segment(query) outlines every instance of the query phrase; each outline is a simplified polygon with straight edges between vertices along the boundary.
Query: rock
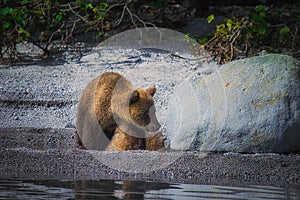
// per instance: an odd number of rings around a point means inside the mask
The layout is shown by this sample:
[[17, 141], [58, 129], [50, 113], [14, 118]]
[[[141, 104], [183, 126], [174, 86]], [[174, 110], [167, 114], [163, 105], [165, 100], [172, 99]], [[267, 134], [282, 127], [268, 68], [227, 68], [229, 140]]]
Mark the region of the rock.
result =
[[184, 150], [188, 149], [204, 151], [257, 153], [258, 152], [279, 152], [277, 153], [300, 151], [300, 77], [299, 62], [288, 56], [274, 54], [270, 54], [232, 62], [222, 66], [212, 74], [206, 75], [200, 75], [196, 73], [176, 86], [175, 91], [168, 104], [166, 127], [166, 133], [167, 137], [170, 141], [170, 148]]

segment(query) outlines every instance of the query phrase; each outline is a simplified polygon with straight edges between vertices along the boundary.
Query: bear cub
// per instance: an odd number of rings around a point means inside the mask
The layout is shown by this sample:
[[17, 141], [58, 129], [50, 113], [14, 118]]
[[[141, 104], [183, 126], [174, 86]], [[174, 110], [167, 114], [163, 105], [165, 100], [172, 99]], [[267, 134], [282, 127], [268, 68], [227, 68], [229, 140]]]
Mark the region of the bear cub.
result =
[[78, 106], [77, 119], [76, 123], [78, 144], [82, 148], [100, 150], [116, 151], [133, 150], [158, 150], [164, 148], [164, 136], [158, 131], [160, 126], [155, 115], [155, 109], [153, 97], [156, 91], [156, 87], [151, 87], [147, 89], [134, 88], [129, 80], [117, 73], [113, 72], [105, 72], [89, 83], [83, 93]]

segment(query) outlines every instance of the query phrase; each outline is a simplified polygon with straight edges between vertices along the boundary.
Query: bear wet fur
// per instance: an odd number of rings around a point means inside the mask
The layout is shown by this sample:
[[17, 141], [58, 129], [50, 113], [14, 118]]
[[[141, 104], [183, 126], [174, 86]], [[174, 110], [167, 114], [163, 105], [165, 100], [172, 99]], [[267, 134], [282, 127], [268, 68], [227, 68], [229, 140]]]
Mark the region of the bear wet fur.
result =
[[79, 147], [88, 149], [103, 150], [119, 150], [119, 151], [140, 149], [157, 150], [164, 147], [164, 136], [159, 132], [157, 132], [160, 127], [155, 115], [155, 109], [153, 97], [156, 91], [156, 87], [151, 87], [147, 89], [134, 88], [129, 80], [117, 73], [113, 72], [105, 72], [89, 83], [83, 93], [78, 106], [77, 119], [76, 123], [78, 140]]

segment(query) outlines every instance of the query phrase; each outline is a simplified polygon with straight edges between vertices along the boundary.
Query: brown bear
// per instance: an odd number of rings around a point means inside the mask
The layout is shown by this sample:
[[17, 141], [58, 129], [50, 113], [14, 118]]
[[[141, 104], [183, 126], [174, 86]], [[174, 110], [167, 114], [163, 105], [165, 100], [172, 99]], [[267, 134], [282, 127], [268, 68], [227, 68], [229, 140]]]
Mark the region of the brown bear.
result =
[[156, 87], [151, 87], [147, 89], [134, 88], [131, 83], [126, 78], [115, 72], [105, 72], [89, 83], [83, 93], [78, 106], [77, 119], [76, 123], [78, 144], [83, 148], [98, 150], [133, 150], [140, 149], [157, 150], [163, 148], [164, 144], [164, 136], [160, 133], [156, 133], [160, 127], [155, 115], [155, 109], [153, 97], [156, 91]]

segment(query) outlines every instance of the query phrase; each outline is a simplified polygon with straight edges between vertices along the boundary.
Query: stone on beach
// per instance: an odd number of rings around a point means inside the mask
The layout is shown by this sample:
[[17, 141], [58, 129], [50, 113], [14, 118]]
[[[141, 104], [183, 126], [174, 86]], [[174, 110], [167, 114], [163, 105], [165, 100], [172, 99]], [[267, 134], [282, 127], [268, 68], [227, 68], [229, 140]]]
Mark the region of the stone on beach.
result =
[[224, 152], [243, 152], [247, 153], [268, 152], [287, 152], [300, 151], [300, 79], [299, 63], [291, 57], [283, 55], [269, 54], [271, 55], [259, 56], [232, 62], [220, 67], [220, 69], [209, 75], [200, 75], [196, 73], [185, 80], [176, 86], [175, 91], [169, 102], [166, 121], [167, 136], [170, 141], [170, 148], [183, 150], [188, 149], [204, 151]]

